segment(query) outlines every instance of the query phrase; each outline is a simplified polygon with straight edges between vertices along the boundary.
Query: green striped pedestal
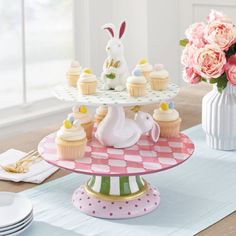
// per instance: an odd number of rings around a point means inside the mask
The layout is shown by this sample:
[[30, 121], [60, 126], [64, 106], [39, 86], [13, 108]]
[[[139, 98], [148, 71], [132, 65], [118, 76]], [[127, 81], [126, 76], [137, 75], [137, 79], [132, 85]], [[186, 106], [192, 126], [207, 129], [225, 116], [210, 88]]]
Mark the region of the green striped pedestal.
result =
[[100, 176], [92, 176], [85, 187], [86, 190], [88, 194], [101, 199], [110, 201], [119, 200], [129, 200], [134, 199], [140, 196], [146, 192], [147, 190], [147, 183], [139, 176], [122, 176], [118, 177]]

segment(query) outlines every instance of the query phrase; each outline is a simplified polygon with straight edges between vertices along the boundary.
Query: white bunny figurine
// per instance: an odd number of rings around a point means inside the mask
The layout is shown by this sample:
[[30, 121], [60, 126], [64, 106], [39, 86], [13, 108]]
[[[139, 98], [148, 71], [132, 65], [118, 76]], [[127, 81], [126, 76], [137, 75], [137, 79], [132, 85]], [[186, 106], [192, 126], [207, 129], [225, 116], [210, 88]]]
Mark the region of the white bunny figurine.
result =
[[125, 114], [121, 106], [113, 106], [108, 108], [108, 113], [102, 122], [98, 126], [95, 135], [99, 142], [105, 146], [111, 146], [117, 148], [124, 148], [129, 147], [137, 143], [141, 135], [149, 132], [151, 137], [154, 142], [157, 142], [160, 134], [160, 130], [159, 125], [155, 122], [150, 114], [144, 112], [138, 111], [135, 115], [134, 120], [125, 118]]
[[114, 25], [112, 24], [105, 24], [102, 28], [108, 31], [111, 38], [108, 42], [106, 46], [106, 51], [108, 56], [105, 61], [103, 65], [103, 71], [101, 75], [101, 79], [103, 80], [104, 84], [104, 85], [103, 89], [106, 90], [113, 89], [117, 91], [121, 91], [125, 89], [126, 87], [126, 79], [129, 75], [127, 63], [124, 56], [124, 47], [121, 41], [121, 39], [124, 33], [126, 25], [125, 21], [121, 23], [119, 31], [119, 35], [116, 35], [116, 30]]

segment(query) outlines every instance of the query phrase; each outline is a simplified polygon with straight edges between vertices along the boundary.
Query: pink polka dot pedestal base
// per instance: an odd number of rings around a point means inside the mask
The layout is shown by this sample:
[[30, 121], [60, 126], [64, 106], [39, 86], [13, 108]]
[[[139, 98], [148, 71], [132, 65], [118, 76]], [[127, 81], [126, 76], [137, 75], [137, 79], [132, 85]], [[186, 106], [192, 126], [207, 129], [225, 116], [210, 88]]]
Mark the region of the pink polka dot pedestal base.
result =
[[155, 188], [148, 184], [148, 188], [147, 192], [137, 198], [132, 200], [122, 201], [107, 201], [90, 196], [86, 191], [84, 186], [79, 187], [74, 193], [72, 199], [73, 204], [77, 208], [82, 212], [86, 214], [94, 217], [110, 219], [120, 219], [131, 218], [141, 216], [151, 212], [156, 208], [157, 208], [160, 202], [160, 195], [159, 191]]

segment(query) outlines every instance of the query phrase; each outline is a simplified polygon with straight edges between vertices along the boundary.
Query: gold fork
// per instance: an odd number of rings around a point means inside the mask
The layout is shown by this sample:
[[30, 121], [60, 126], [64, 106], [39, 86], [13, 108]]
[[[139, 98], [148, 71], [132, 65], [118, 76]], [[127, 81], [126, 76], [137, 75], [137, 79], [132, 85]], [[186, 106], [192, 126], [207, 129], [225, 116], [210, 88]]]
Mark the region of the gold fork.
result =
[[1, 168], [7, 172], [12, 173], [25, 173], [29, 171], [29, 165], [41, 160], [42, 160], [42, 158], [39, 153], [35, 150], [32, 150], [29, 152], [23, 157], [15, 163], [6, 165], [7, 166], [0, 166]]

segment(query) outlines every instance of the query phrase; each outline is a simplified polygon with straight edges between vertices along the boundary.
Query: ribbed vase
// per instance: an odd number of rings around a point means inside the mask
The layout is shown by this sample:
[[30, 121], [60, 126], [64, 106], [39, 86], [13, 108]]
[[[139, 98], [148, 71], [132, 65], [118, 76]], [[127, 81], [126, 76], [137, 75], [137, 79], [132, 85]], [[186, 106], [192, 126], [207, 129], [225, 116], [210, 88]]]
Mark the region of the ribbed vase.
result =
[[222, 93], [219, 93], [216, 86], [214, 86], [213, 90], [204, 96], [202, 103], [202, 122], [203, 130], [205, 131], [207, 143], [211, 148], [221, 150], [236, 150], [236, 86], [232, 86], [229, 81], [227, 86]]

